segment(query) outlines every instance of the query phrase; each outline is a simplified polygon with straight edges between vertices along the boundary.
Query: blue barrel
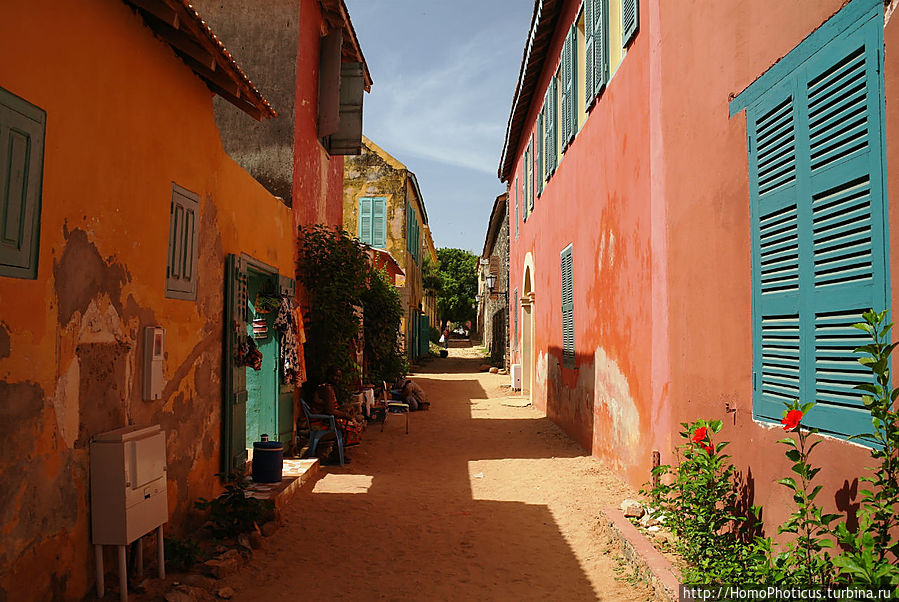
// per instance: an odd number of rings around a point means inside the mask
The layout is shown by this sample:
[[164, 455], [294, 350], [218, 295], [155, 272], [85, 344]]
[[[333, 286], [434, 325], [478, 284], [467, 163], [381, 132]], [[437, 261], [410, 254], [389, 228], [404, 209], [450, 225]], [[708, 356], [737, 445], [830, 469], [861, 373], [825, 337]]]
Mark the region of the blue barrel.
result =
[[259, 483], [274, 483], [282, 481], [283, 453], [283, 443], [275, 441], [268, 441], [267, 435], [262, 436], [263, 441], [254, 442], [254, 448], [252, 466], [252, 481]]

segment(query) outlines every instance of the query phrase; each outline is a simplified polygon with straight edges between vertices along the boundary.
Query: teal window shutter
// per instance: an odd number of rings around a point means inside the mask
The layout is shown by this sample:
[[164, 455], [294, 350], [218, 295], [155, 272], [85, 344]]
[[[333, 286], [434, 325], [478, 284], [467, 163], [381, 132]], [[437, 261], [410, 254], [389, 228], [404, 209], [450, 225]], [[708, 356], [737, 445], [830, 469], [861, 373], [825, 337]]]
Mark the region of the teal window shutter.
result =
[[543, 126], [544, 120], [545, 106], [537, 116], [536, 134], [537, 140], [536, 145], [535, 170], [535, 177], [536, 193], [538, 197], [542, 194], [544, 179], [541, 175], [544, 171], [543, 162], [544, 164], [544, 130]]
[[570, 368], [575, 367], [574, 322], [573, 264], [572, 259], [572, 245], [568, 245], [561, 253], [561, 279], [562, 301], [562, 356], [563, 366]]
[[361, 242], [372, 245], [372, 216], [373, 198], [361, 197], [359, 200], [358, 227], [358, 237]]
[[519, 233], [519, 203], [520, 205], [519, 194], [518, 179], [516, 178], [514, 186], [515, 186], [514, 194], [515, 214], [515, 236], [517, 240]]
[[551, 78], [544, 99], [544, 117], [543, 121], [544, 127], [543, 137], [544, 143], [543, 172], [537, 175], [544, 180], [548, 181], [553, 170], [555, 157], [555, 131], [554, 127], [555, 123], [555, 77]]
[[578, 78], [577, 74], [578, 66], [577, 38], [578, 32], [576, 23], [571, 26], [569, 33], [570, 42], [569, 45], [570, 50], [569, 55], [569, 126], [568, 138], [565, 144], [569, 144], [575, 136], [578, 130], [578, 112], [579, 110], [577, 97], [579, 92], [577, 84]]
[[560, 118], [561, 124], [561, 136], [560, 147], [563, 152], [567, 147], [571, 126], [570, 118], [571, 112], [570, 108], [571, 100], [572, 83], [571, 78], [571, 40], [570, 35], [566, 35], [563, 45], [560, 68], [561, 74], [560, 84], [561, 108]]
[[385, 248], [386, 244], [386, 231], [387, 227], [386, 208], [386, 197], [378, 197], [372, 199], [372, 211], [371, 224], [372, 222], [371, 246], [378, 248]]
[[528, 172], [527, 170], [528, 178], [528, 194], [527, 198], [529, 205], [528, 209], [531, 214], [534, 208], [534, 181], [535, 179], [533, 159], [534, 161], [534, 137], [532, 133], [528, 147]]
[[559, 79], [558, 71], [556, 76], [551, 79], [551, 102], [553, 119], [552, 120], [552, 128], [550, 133], [552, 144], [552, 150], [549, 176], [553, 173], [557, 166], [559, 147]]
[[43, 110], [0, 88], [0, 276], [33, 279], [37, 278], [39, 249], [43, 156], [46, 118], [46, 114]]
[[585, 94], [585, 105], [589, 109], [607, 82], [608, 74], [608, 46], [607, 42], [608, 20], [608, 13], [604, 0], [585, 0]]
[[198, 229], [199, 195], [183, 188], [173, 183], [170, 207], [170, 228], [167, 254], [166, 287], [165, 295], [169, 298], [195, 300], [197, 293]]
[[622, 34], [622, 47], [627, 47], [629, 43], [633, 40], [639, 28], [639, 0], [622, 0], [621, 26]]
[[[747, 111], [749, 150], [753, 277], [753, 324], [754, 414], [759, 418], [779, 422], [784, 403], [796, 398], [818, 404], [803, 422], [835, 436], [847, 436], [871, 431], [871, 418], [854, 386], [871, 380], [870, 371], [858, 363], [853, 349], [868, 342], [863, 332], [853, 328], [867, 308], [888, 309], [884, 139], [882, 122], [883, 80], [880, 59], [883, 46], [882, 12], [878, 11], [861, 27], [847, 27], [763, 94]], [[791, 52], [803, 57], [803, 43]]]
[[528, 146], [525, 151], [524, 155], [522, 168], [523, 180], [522, 186], [523, 204], [523, 210], [524, 220], [526, 221], [529, 215], [529, 206], [528, 197], [529, 181], [530, 147]]

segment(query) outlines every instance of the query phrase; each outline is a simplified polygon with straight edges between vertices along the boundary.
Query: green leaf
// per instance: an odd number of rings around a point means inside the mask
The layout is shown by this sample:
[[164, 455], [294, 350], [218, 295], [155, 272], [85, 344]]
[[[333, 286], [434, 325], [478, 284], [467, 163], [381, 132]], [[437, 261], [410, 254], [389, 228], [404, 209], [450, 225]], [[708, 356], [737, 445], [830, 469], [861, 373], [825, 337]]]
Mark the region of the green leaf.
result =
[[787, 437], [779, 440], [776, 442], [779, 443], [789, 445], [795, 448], [797, 445], [796, 441], [792, 438], [791, 437]]
[[722, 421], [720, 420], [712, 420], [714, 421], [709, 422], [709, 427], [713, 432], [717, 433], [721, 430], [722, 426]]
[[777, 480], [779, 481], [775, 481], [794, 490], [798, 489], [795, 480], [791, 477], [787, 477]]
[[800, 451], [797, 449], [790, 449], [784, 454], [787, 458], [794, 462], [798, 462], [801, 457]]

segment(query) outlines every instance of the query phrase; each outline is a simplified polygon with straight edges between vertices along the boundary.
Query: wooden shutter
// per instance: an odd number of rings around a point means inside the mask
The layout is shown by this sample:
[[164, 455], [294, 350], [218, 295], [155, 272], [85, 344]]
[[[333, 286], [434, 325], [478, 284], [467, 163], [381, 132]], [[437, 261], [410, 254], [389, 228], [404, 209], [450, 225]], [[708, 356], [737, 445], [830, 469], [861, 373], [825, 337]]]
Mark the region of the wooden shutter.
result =
[[607, 82], [608, 74], [608, 63], [607, 24], [608, 14], [604, 0], [585, 0], [585, 31], [586, 41], [585, 52], [586, 56], [585, 77], [585, 106], [591, 107], [600, 92]]
[[383, 249], [386, 245], [386, 197], [379, 197], [372, 199], [372, 246]]
[[543, 162], [544, 168], [542, 173], [538, 173], [538, 177], [547, 180], [550, 178], [554, 165], [556, 151], [555, 150], [555, 76], [550, 81], [544, 99], [544, 131], [543, 135], [544, 145], [544, 153]]
[[359, 200], [359, 211], [358, 236], [360, 241], [366, 244], [372, 245], [372, 222], [373, 210], [372, 212], [373, 198], [361, 197]]
[[243, 467], [247, 459], [246, 448], [246, 405], [248, 397], [246, 385], [246, 367], [236, 361], [239, 344], [247, 337], [248, 303], [248, 278], [246, 261], [238, 255], [228, 254], [226, 261], [225, 294], [225, 332], [223, 353], [225, 366], [225, 396], [223, 412], [224, 422], [225, 443], [222, 447], [222, 457], [223, 471], [228, 473], [237, 467]]
[[337, 132], [339, 123], [341, 72], [341, 64], [342, 30], [336, 30], [321, 38], [320, 45], [319, 89], [318, 112], [318, 137], [325, 138]]
[[870, 431], [870, 418], [854, 385], [871, 380], [870, 371], [858, 363], [854, 348], [867, 342], [864, 333], [853, 328], [867, 308], [884, 309], [888, 307], [883, 131], [882, 119], [883, 85], [880, 63], [883, 22], [875, 18], [859, 28], [841, 33], [811, 57], [747, 111], [750, 139], [750, 185], [753, 228], [754, 411], [761, 417], [779, 421], [784, 402], [797, 398], [818, 403], [805, 422], [837, 436]]
[[341, 63], [340, 70], [339, 120], [337, 131], [329, 137], [328, 150], [330, 155], [357, 155], [361, 154], [362, 138], [364, 86], [364, 71], [362, 62]]
[[537, 119], [536, 132], [537, 141], [536, 145], [535, 172], [535, 178], [536, 192], [537, 196], [542, 195], [544, 179], [542, 176], [544, 169], [543, 164], [545, 160], [544, 143], [545, 142], [543, 125], [544, 121], [545, 105], [538, 115]]
[[173, 183], [170, 207], [170, 228], [167, 258], [166, 297], [180, 299], [196, 300], [197, 290], [198, 228], [199, 200], [198, 195]]
[[535, 196], [534, 189], [535, 172], [534, 157], [534, 135], [532, 134], [529, 141], [528, 150], [528, 191], [529, 213], [532, 213], [534, 208], [534, 200]]
[[572, 248], [570, 244], [561, 254], [561, 279], [562, 301], [562, 360], [565, 367], [573, 368], [575, 364], [574, 325], [573, 267], [572, 258]]
[[0, 88], [0, 276], [36, 279], [38, 265], [43, 156], [46, 116], [44, 111]]
[[588, 109], [592, 106], [596, 87], [594, 81], [596, 53], [594, 49], [596, 45], [596, 37], [595, 16], [596, 8], [593, 0], [584, 0], [584, 19], [585, 41], [585, 107]]
[[530, 146], [528, 146], [525, 151], [523, 161], [522, 171], [523, 175], [522, 191], [523, 195], [523, 202], [524, 220], [526, 221], [529, 215], [529, 210], [528, 193], [530, 176], [529, 178], [530, 160]]
[[517, 240], [519, 233], [519, 200], [518, 179], [516, 178], [514, 186], [515, 186], [514, 196], [515, 204], [515, 236]]
[[626, 47], [633, 39], [639, 28], [639, 0], [622, 0], [622, 19], [621, 23], [622, 33], [622, 47]]
[[570, 143], [578, 132], [578, 116], [579, 108], [577, 100], [577, 96], [579, 92], [577, 84], [578, 59], [577, 42], [578, 29], [576, 23], [571, 26], [569, 33], [570, 42], [569, 45], [569, 76], [570, 80], [569, 85], [569, 129], [568, 138], [566, 144]]
[[571, 50], [570, 35], [566, 35], [563, 45], [560, 68], [561, 74], [560, 86], [561, 102], [561, 112], [560, 116], [561, 126], [561, 142], [560, 147], [563, 153], [567, 147], [571, 126], [570, 118], [571, 88], [572, 84], [570, 70], [570, 62]]

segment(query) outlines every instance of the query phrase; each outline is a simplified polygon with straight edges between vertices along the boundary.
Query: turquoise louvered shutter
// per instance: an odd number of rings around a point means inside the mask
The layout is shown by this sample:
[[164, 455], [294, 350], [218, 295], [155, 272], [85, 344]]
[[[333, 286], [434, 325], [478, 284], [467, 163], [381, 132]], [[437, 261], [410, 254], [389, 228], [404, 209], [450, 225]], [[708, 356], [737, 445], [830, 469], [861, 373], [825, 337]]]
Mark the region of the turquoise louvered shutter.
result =
[[528, 194], [527, 198], [529, 205], [528, 209], [531, 214], [534, 208], [534, 201], [535, 193], [534, 195], [535, 166], [533, 162], [534, 160], [534, 137], [532, 133], [529, 141], [528, 150]]
[[538, 177], [548, 180], [552, 172], [555, 155], [555, 139], [554, 135], [555, 113], [554, 105], [555, 77], [550, 80], [544, 99], [543, 138], [544, 142], [543, 173], [538, 172]]
[[563, 153], [566, 149], [571, 129], [570, 124], [570, 104], [571, 94], [570, 59], [571, 53], [570, 35], [566, 35], [563, 45], [560, 68], [560, 92], [561, 104], [560, 121], [561, 131], [560, 148]]
[[605, 5], [605, 0], [585, 0], [585, 106], [589, 108], [593, 105], [595, 99], [607, 82], [608, 72], [608, 55], [606, 37], [608, 15]]
[[372, 200], [374, 199], [363, 197], [359, 199], [358, 228], [358, 237], [361, 242], [368, 244], [372, 243]]
[[572, 141], [578, 130], [578, 112], [579, 110], [577, 97], [579, 92], [577, 84], [578, 78], [577, 72], [578, 68], [577, 36], [578, 32], [576, 24], [573, 24], [568, 35], [569, 42], [568, 69], [568, 88], [569, 92], [568, 103], [568, 131], [565, 143], [566, 147]]
[[622, 0], [621, 26], [622, 32], [622, 39], [621, 41], [622, 47], [626, 47], [633, 39], [639, 28], [639, 0]]
[[528, 146], [525, 151], [523, 159], [522, 171], [523, 177], [522, 187], [523, 205], [523, 210], [524, 220], [526, 221], [529, 215], [528, 188], [529, 181], [530, 147]]
[[574, 367], [575, 363], [574, 328], [574, 304], [573, 279], [572, 246], [570, 245], [561, 252], [561, 279], [562, 301], [562, 355], [563, 365], [567, 367]]
[[881, 73], [882, 21], [875, 17], [861, 27], [841, 32], [747, 110], [750, 139], [750, 183], [753, 236], [754, 411], [760, 417], [779, 421], [784, 402], [796, 397], [818, 403], [805, 422], [837, 436], [870, 431], [870, 418], [854, 385], [871, 380], [869, 371], [858, 363], [854, 348], [867, 342], [864, 333], [853, 328], [867, 308], [883, 309], [888, 307], [883, 131], [882, 119], [883, 81]]
[[542, 195], [544, 179], [541, 175], [544, 171], [543, 163], [545, 154], [544, 151], [544, 131], [543, 126], [544, 120], [545, 106], [538, 115], [536, 129], [536, 136], [537, 140], [536, 145], [535, 170], [535, 183], [537, 196]]
[[552, 129], [549, 133], [552, 141], [552, 148], [550, 170], [547, 179], [554, 171], [558, 163], [559, 141], [559, 75], [558, 71], [556, 76], [551, 79], [551, 102], [553, 119], [551, 125]]
[[371, 245], [377, 248], [384, 248], [386, 245], [386, 230], [387, 226], [386, 219], [386, 198], [382, 197], [372, 199], [371, 224], [372, 224]]

